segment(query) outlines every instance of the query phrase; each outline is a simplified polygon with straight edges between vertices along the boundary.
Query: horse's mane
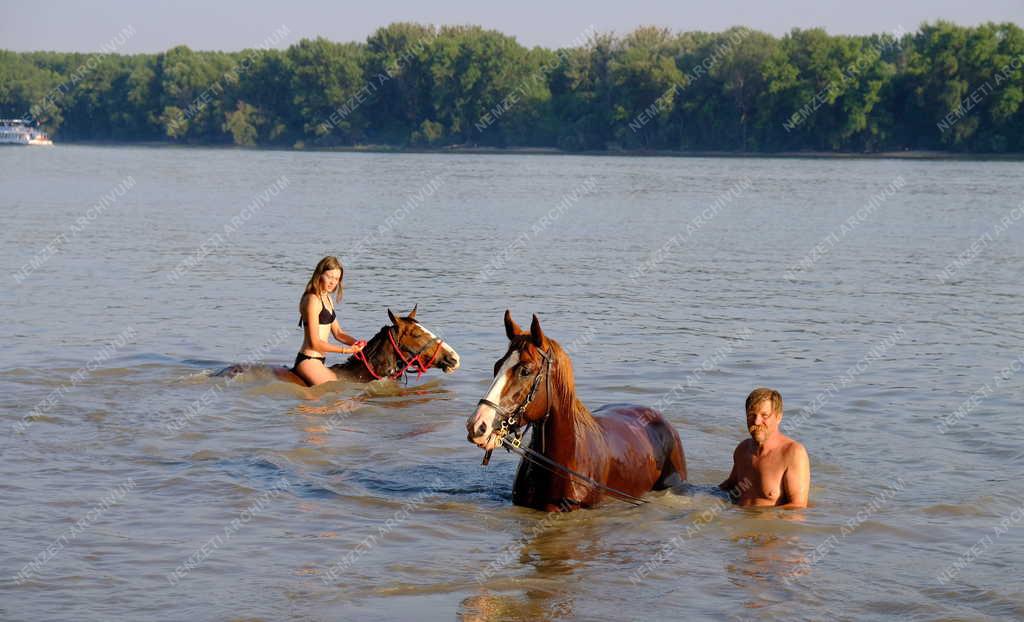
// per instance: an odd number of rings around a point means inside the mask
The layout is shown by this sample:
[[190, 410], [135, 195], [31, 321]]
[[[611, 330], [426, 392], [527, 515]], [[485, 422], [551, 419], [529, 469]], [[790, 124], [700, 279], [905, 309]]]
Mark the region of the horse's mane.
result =
[[553, 358], [552, 367], [552, 377], [557, 400], [565, 414], [574, 423], [573, 427], [578, 440], [588, 433], [595, 433], [597, 438], [603, 438], [598, 423], [589, 410], [579, 399], [576, 394], [573, 366], [570, 358], [557, 341], [548, 338], [549, 350]]
[[372, 338], [367, 341], [367, 344], [364, 349], [365, 351], [365, 355], [369, 358], [375, 358], [379, 351], [388, 341], [386, 333], [391, 327], [391, 325], [386, 325], [381, 327], [377, 333]]
[[[387, 332], [391, 327], [391, 325], [385, 325], [371, 338], [367, 341], [367, 345], [364, 348], [363, 353], [368, 360], [376, 360], [381, 351], [388, 343]], [[340, 366], [348, 369], [360, 367], [364, 364], [353, 355], [349, 355]]]

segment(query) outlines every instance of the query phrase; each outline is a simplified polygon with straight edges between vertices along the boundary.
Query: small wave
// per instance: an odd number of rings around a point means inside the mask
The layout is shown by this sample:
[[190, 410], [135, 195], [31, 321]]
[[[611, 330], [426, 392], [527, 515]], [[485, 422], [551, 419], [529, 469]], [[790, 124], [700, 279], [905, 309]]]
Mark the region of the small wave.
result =
[[959, 517], [963, 516], [978, 517], [987, 517], [998, 516], [998, 514], [988, 509], [991, 504], [992, 499], [988, 497], [988, 502], [978, 499], [968, 503], [952, 504], [936, 504], [923, 507], [920, 511], [926, 515], [935, 516], [944, 516]]
[[470, 460], [446, 461], [442, 463], [426, 463], [408, 467], [383, 470], [357, 468], [341, 469], [327, 472], [324, 476], [344, 476], [346, 480], [356, 482], [369, 493], [383, 497], [408, 497], [428, 493], [468, 500], [507, 502], [511, 500], [512, 480], [515, 466], [511, 463], [504, 469], [494, 468], [485, 472], [479, 468], [479, 462], [475, 458]]

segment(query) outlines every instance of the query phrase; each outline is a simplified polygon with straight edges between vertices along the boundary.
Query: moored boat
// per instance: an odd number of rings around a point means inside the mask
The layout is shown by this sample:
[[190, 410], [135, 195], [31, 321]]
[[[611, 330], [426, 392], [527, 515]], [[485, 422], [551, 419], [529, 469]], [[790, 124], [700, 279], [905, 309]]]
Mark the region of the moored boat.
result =
[[36, 127], [29, 121], [22, 119], [0, 119], [0, 144], [35, 145], [53, 145], [52, 140], [43, 132]]

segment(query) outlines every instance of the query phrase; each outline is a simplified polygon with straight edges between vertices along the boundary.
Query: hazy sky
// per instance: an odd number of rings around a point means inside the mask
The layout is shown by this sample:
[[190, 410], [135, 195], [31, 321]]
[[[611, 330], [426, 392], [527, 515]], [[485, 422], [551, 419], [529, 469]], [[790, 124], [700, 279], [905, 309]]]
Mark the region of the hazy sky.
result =
[[0, 0], [0, 48], [20, 50], [98, 51], [129, 25], [135, 32], [119, 50], [126, 53], [161, 51], [182, 43], [196, 49], [236, 50], [260, 44], [282, 25], [290, 32], [278, 47], [284, 47], [304, 37], [323, 36], [336, 41], [363, 41], [376, 28], [397, 20], [439, 24], [476, 24], [515, 36], [525, 46], [562, 47], [593, 24], [598, 31], [628, 32], [639, 25], [657, 25], [679, 30], [719, 31], [738, 24], [780, 35], [794, 27], [824, 27], [831, 33], [865, 33], [891, 31], [900, 26], [912, 31], [925, 20], [947, 19], [966, 26], [988, 21], [1011, 21], [1024, 25], [1024, 0], [773, 0], [665, 0], [659, 3], [645, 0], [574, 0], [562, 2], [551, 0], [399, 0], [368, 2], [309, 0], [266, 2], [255, 0], [97, 0], [92, 2]]

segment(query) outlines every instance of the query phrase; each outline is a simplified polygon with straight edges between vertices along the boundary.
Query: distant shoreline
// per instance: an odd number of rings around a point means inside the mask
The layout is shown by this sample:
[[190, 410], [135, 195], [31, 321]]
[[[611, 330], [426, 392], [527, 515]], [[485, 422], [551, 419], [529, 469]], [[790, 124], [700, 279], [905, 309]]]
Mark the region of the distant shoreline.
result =
[[770, 152], [694, 151], [620, 149], [612, 150], [569, 151], [551, 147], [488, 147], [466, 146], [432, 147], [401, 147], [385, 145], [360, 145], [341, 147], [308, 147], [264, 146], [242, 147], [234, 145], [194, 143], [190, 144], [170, 143], [159, 141], [86, 141], [55, 142], [54, 146], [142, 147], [147, 148], [193, 148], [221, 150], [362, 153], [506, 155], [555, 155], [641, 157], [725, 158], [845, 159], [957, 160], [968, 161], [978, 160], [1024, 161], [1024, 153], [969, 153], [938, 151], [893, 151], [860, 153], [819, 151]]

